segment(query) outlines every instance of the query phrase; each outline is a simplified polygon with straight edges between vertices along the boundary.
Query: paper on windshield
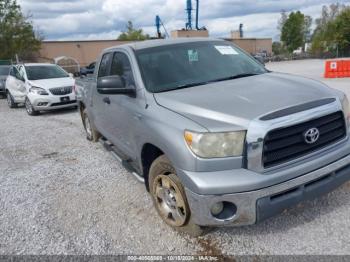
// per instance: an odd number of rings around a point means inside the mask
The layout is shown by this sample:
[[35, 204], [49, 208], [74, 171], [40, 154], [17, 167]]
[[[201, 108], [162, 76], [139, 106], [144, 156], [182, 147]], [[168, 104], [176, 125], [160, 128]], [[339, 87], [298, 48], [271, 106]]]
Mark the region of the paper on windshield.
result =
[[188, 50], [188, 54], [189, 62], [198, 62], [199, 60], [198, 51], [194, 50]]
[[237, 55], [239, 54], [233, 47], [229, 46], [215, 46], [216, 49], [223, 55]]

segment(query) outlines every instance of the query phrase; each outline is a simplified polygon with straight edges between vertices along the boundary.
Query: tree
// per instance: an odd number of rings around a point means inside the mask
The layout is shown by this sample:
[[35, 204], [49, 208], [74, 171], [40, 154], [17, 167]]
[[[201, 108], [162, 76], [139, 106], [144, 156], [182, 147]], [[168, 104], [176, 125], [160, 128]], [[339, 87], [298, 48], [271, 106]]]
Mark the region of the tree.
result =
[[304, 43], [310, 42], [310, 41], [312, 37], [311, 29], [312, 23], [312, 17], [310, 16], [304, 16]]
[[286, 51], [284, 47], [281, 42], [276, 41], [272, 43], [272, 51], [274, 55], [281, 55], [286, 53]]
[[133, 23], [130, 21], [128, 21], [127, 27], [127, 31], [119, 35], [118, 40], [128, 41], [143, 40], [149, 39], [151, 37], [147, 34], [144, 34], [142, 29], [136, 29], [133, 27]]
[[329, 27], [333, 29], [333, 36], [334, 42], [339, 50], [342, 52], [345, 52], [350, 51], [350, 8], [345, 8], [334, 20], [334, 21], [329, 23]]
[[287, 49], [290, 53], [299, 48], [304, 46], [305, 42], [307, 42], [310, 38], [310, 30], [312, 22], [312, 18], [303, 14], [299, 11], [295, 12], [291, 12], [286, 20], [283, 25], [281, 33], [281, 40]]
[[316, 54], [328, 53], [332, 56], [336, 56], [338, 53], [349, 54], [350, 50], [350, 7], [346, 7], [343, 5], [337, 4], [333, 4], [328, 7], [323, 5], [321, 17], [316, 20], [316, 28], [313, 35], [312, 40], [312, 52]]
[[28, 17], [24, 16], [19, 5], [18, 5], [16, 0], [0, 0], [0, 59], [10, 59], [14, 58], [16, 54], [22, 59], [27, 59], [31, 57], [40, 50], [41, 41], [35, 34], [32, 23], [29, 21]]
[[282, 29], [284, 25], [288, 18], [288, 15], [285, 10], [282, 10], [281, 13], [281, 18], [279, 19], [277, 28], [281, 33], [282, 31]]

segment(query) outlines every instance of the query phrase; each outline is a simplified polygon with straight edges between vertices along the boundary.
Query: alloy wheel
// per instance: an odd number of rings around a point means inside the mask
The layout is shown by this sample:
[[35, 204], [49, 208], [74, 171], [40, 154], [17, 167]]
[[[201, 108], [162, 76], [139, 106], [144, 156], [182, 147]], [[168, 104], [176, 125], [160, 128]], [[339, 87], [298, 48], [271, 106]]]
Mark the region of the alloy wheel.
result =
[[93, 137], [92, 136], [92, 131], [90, 122], [88, 117], [86, 115], [84, 119], [84, 123], [86, 131], [86, 132], [89, 138]]
[[33, 113], [33, 109], [31, 104], [28, 98], [25, 100], [25, 106], [28, 113], [31, 114]]
[[165, 221], [169, 224], [173, 226], [179, 227], [185, 224], [189, 212], [187, 209], [184, 198], [178, 186], [169, 176], [165, 175], [158, 175], [155, 180], [153, 186], [153, 191], [156, 204], [160, 214]]
[[8, 92], [7, 95], [7, 102], [9, 107], [12, 107], [12, 99], [10, 94]]

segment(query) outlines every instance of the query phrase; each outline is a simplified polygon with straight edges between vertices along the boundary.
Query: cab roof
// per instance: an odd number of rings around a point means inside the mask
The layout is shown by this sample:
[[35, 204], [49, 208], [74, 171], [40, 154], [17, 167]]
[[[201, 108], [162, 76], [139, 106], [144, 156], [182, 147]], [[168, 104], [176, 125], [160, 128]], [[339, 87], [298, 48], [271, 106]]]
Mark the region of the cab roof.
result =
[[126, 47], [130, 47], [135, 50], [139, 50], [149, 48], [168, 45], [184, 43], [198, 42], [215, 41], [226, 41], [222, 39], [203, 37], [202, 38], [198, 37], [199, 38], [179, 38], [163, 39], [149, 40], [137, 42], [130, 43], [112, 47], [110, 48], [105, 49], [105, 51], [109, 51], [117, 48]]

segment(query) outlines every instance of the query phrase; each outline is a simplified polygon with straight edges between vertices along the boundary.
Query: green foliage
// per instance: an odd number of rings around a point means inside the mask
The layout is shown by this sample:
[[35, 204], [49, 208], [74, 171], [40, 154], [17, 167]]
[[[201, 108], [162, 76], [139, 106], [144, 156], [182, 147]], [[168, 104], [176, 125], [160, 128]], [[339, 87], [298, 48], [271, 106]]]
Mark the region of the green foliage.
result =
[[131, 21], [128, 21], [127, 27], [127, 31], [119, 35], [118, 40], [128, 41], [145, 40], [150, 38], [151, 37], [147, 34], [144, 34], [142, 29], [135, 29]]
[[281, 33], [282, 31], [282, 29], [284, 25], [288, 18], [288, 15], [286, 11], [284, 10], [281, 11], [281, 16], [278, 22], [277, 30], [278, 29]]
[[334, 4], [329, 7], [324, 6], [322, 10], [322, 14], [321, 18], [317, 19], [316, 22], [317, 26], [314, 33], [312, 40], [312, 53], [319, 54], [328, 53], [334, 56], [341, 54], [350, 54], [350, 7], [346, 7], [338, 4]]
[[16, 54], [22, 59], [27, 59], [33, 56], [33, 54], [39, 51], [41, 43], [41, 40], [36, 37], [33, 28], [32, 23], [23, 15], [20, 7], [15, 0], [0, 0], [0, 59], [9, 59], [14, 58]]
[[346, 8], [336, 17], [332, 26], [334, 27], [335, 32], [334, 37], [335, 41], [341, 50], [350, 49], [350, 8]]
[[273, 41], [272, 47], [272, 51], [274, 55], [282, 55], [287, 53], [287, 51], [281, 42], [276, 42], [278, 41], [274, 42]]
[[[312, 22], [312, 18], [303, 14], [299, 11], [295, 12], [291, 12], [286, 20], [283, 22], [281, 32], [281, 40], [285, 46], [287, 50], [291, 53], [300, 47], [303, 47], [305, 43], [310, 37], [310, 30]], [[283, 21], [283, 16], [282, 19]]]

